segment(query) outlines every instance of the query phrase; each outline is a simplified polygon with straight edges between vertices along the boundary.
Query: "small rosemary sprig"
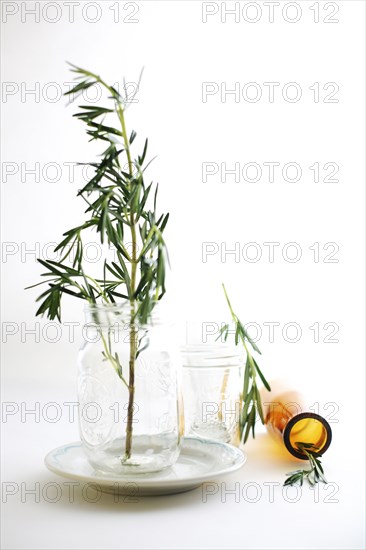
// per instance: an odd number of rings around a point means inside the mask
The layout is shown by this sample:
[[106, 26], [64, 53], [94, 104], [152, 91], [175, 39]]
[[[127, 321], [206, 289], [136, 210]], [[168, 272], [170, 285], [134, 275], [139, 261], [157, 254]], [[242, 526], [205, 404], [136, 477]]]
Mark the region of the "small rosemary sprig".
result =
[[[247, 344], [250, 344], [254, 351], [261, 354], [260, 350], [248, 334], [244, 326], [234, 312], [232, 307], [224, 283], [223, 289], [235, 327], [235, 346], [241, 342], [246, 352], [246, 360], [242, 398], [242, 405], [239, 422], [240, 428], [240, 439], [246, 444], [251, 429], [253, 438], [255, 438], [255, 427], [257, 412], [263, 425], [264, 423], [264, 418], [260, 394], [258, 389], [256, 376], [258, 374], [266, 389], [270, 392], [270, 387], [259, 367], [256, 361], [250, 352]], [[229, 332], [229, 323], [222, 326], [218, 338], [223, 337], [226, 343]]]
[[324, 471], [319, 458], [322, 456], [315, 450], [319, 449], [314, 445], [310, 443], [296, 442], [297, 449], [306, 456], [309, 461], [310, 469], [301, 469], [287, 473], [289, 477], [285, 480], [284, 485], [294, 485], [298, 483], [302, 486], [305, 478], [311, 486], [313, 486], [320, 481], [326, 484], [327, 482], [324, 476]]

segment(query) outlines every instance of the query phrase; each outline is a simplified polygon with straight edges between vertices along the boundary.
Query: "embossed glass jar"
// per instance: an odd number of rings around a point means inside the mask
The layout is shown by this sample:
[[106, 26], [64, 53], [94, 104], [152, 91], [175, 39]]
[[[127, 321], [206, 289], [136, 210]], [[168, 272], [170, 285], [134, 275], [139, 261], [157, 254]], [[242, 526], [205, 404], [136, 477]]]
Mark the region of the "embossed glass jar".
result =
[[[96, 470], [124, 475], [159, 471], [175, 463], [179, 455], [183, 424], [182, 399], [180, 393], [180, 356], [171, 325], [161, 321], [159, 310], [160, 304], [156, 305], [148, 324], [141, 326], [131, 319], [130, 303], [119, 305], [89, 305], [86, 310], [87, 323], [84, 327], [84, 342], [79, 352], [78, 371], [79, 423], [82, 444], [89, 461]], [[136, 357], [131, 378], [131, 341], [136, 346], [133, 350]], [[131, 407], [131, 389], [133, 385], [133, 407]]]
[[214, 344], [199, 344], [186, 346], [181, 350], [183, 359], [183, 387], [185, 414], [185, 435], [193, 435], [203, 438], [212, 439], [239, 446], [240, 441], [240, 431], [239, 424], [242, 382], [241, 378], [242, 362], [242, 357], [239, 353], [237, 348], [228, 345]]

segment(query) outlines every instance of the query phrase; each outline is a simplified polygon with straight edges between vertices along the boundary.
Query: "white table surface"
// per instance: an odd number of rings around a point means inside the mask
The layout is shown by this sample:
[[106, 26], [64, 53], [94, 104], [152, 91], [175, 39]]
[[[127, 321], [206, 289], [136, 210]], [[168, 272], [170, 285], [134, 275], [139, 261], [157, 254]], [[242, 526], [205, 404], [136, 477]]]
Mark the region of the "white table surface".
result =
[[[85, 21], [83, 2], [46, 2], [4, 2], [4, 10], [2, 71], [8, 91], [4, 113], [4, 161], [17, 172], [2, 187], [2, 239], [9, 248], [3, 263], [3, 321], [17, 332], [4, 341], [3, 371], [12, 383], [2, 382], [3, 401], [31, 407], [36, 403], [76, 401], [73, 368], [80, 339], [71, 340], [64, 324], [60, 343], [43, 336], [38, 344], [34, 335], [21, 332], [34, 330], [37, 290], [23, 292], [24, 287], [38, 282], [41, 270], [34, 258], [54, 259], [49, 243], [58, 242], [63, 232], [83, 220], [84, 205], [74, 198], [83, 174], [76, 171], [72, 182], [67, 169], [76, 162], [91, 160], [99, 149], [91, 149], [65, 98], [53, 99], [55, 93], [68, 91], [71, 78], [65, 59], [97, 72], [113, 83], [133, 82], [146, 66], [137, 102], [128, 112], [128, 128], [138, 130], [137, 142], [149, 136], [149, 158], [159, 155], [148, 177], [160, 182], [161, 207], [172, 214], [167, 234], [173, 271], [167, 294], [178, 297], [177, 320], [228, 321], [228, 310], [219, 285], [225, 280], [239, 316], [246, 322], [256, 321], [264, 329], [260, 344], [264, 362], [260, 364], [267, 377], [295, 375], [299, 388], [308, 378], [323, 405], [333, 401], [339, 406], [338, 423], [332, 424], [334, 440], [323, 461], [329, 484], [316, 493], [308, 488], [282, 490], [285, 473], [297, 467], [299, 462], [278, 456], [264, 433], [245, 447], [249, 458], [242, 470], [215, 483], [227, 483], [204, 501], [201, 489], [179, 495], [116, 503], [106, 494], [95, 504], [82, 499], [82, 485], [76, 490], [74, 503], [69, 501], [67, 481], [45, 469], [43, 459], [50, 449], [78, 439], [78, 423], [35, 421], [29, 415], [23, 423], [19, 412], [4, 422], [2, 429], [2, 546], [4, 550], [77, 549], [364, 549], [364, 370], [364, 161], [364, 35], [365, 1], [274, 1], [275, 20], [270, 23], [268, 2], [230, 2], [230, 8], [245, 3], [252, 17], [259, 9], [260, 19], [255, 25], [225, 14], [225, 2], [138, 0], [137, 24], [124, 24], [129, 2], [89, 2], [89, 18], [95, 18], [95, 3], [102, 11], [100, 21]], [[256, 162], [263, 174], [257, 183], [225, 173], [235, 167], [243, 168]], [[61, 499], [53, 503], [23, 492], [35, 487], [44, 492], [51, 482], [61, 486]], [[81, 304], [66, 299], [62, 322], [83, 321]], [[298, 343], [283, 339], [283, 328], [295, 321], [303, 332]], [[301, 180], [292, 183], [282, 177], [284, 167], [294, 162], [302, 169]], [[302, 258], [297, 262], [287, 261], [283, 252], [292, 242], [301, 248]], [[242, 253], [251, 242], [258, 246], [262, 256], [258, 262], [247, 261]], [[258, 101], [248, 101], [241, 92], [253, 83], [262, 95]], [[288, 101], [283, 94], [292, 83], [302, 91], [298, 102]], [[218, 172], [204, 182], [203, 165], [216, 162]], [[50, 163], [62, 171], [59, 181], [51, 182], [54, 172], [43, 175]], [[204, 260], [202, 246], [214, 243], [219, 251]], [[204, 101], [203, 90], [207, 84], [222, 89]], [[329, 343], [328, 322], [338, 327], [336, 343]], [[336, 164], [339, 183], [331, 182], [327, 163]], [[296, 25], [287, 21], [294, 15], [294, 3], [303, 15]], [[268, 339], [268, 324], [278, 324], [274, 343]], [[278, 164], [274, 181], [270, 183], [267, 164]], [[203, 3], [218, 13], [202, 18]], [[222, 490], [236, 488], [240, 490], [239, 501]], [[60, 22], [49, 21], [55, 17], [55, 3], [61, 10]], [[275, 260], [270, 259], [269, 246], [276, 245]], [[320, 168], [319, 182], [315, 182], [315, 162]], [[340, 250], [329, 260], [332, 244]], [[269, 96], [270, 85], [275, 85], [273, 103]], [[320, 261], [314, 255], [315, 244], [320, 248]], [[334, 85], [339, 91], [329, 103]], [[37, 162], [41, 181], [33, 173]], [[333, 15], [339, 23], [325, 23]], [[30, 12], [41, 11], [40, 21]], [[231, 90], [241, 91], [238, 101]], [[69, 16], [75, 3], [75, 20]], [[322, 334], [315, 339], [316, 325]], [[240, 260], [231, 251], [239, 249]], [[313, 95], [318, 86], [320, 99]]]
[[[52, 423], [41, 418], [39, 423], [30, 414], [23, 423], [20, 413], [8, 417], [2, 429], [2, 548], [7, 549], [197, 549], [360, 549], [365, 548], [363, 534], [363, 481], [358, 475], [363, 469], [356, 452], [352, 457], [341, 458], [345, 435], [337, 425], [333, 425], [334, 439], [330, 449], [323, 459], [329, 484], [319, 486], [317, 492], [308, 488], [283, 490], [282, 485], [286, 472], [296, 469], [298, 462], [280, 454], [264, 431], [246, 445], [247, 463], [241, 470], [224, 478], [213, 480], [217, 485], [205, 486], [183, 494], [161, 497], [141, 497], [115, 502], [112, 495], [103, 494], [98, 502], [90, 502], [96, 495], [91, 489], [85, 493], [85, 483], [75, 486], [74, 499], [70, 499], [70, 487], [67, 480], [48, 471], [43, 462], [45, 454], [53, 448], [78, 439], [77, 422], [69, 422], [64, 408], [60, 422]], [[38, 401], [41, 411], [46, 403], [54, 402], [76, 401], [72, 386], [62, 387], [43, 387], [29, 382], [22, 387], [12, 384], [7, 386], [3, 396], [5, 402], [26, 403], [28, 408]], [[60, 499], [49, 503], [56, 495], [56, 486]], [[36, 488], [36, 494], [26, 493]]]

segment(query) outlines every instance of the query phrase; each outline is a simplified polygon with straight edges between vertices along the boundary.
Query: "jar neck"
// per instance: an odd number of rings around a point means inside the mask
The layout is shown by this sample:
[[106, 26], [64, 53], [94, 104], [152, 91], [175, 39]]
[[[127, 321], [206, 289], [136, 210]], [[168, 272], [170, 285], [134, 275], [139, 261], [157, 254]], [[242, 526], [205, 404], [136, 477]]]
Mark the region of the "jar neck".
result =
[[152, 326], [157, 325], [162, 323], [161, 316], [161, 310], [159, 302], [155, 302], [153, 309], [148, 318], [143, 324], [140, 320], [139, 309], [140, 303], [136, 302], [132, 303], [127, 300], [121, 303], [107, 303], [87, 304], [84, 311], [87, 325], [93, 325], [101, 329], [113, 329], [118, 330], [133, 327], [141, 329], [147, 329]]

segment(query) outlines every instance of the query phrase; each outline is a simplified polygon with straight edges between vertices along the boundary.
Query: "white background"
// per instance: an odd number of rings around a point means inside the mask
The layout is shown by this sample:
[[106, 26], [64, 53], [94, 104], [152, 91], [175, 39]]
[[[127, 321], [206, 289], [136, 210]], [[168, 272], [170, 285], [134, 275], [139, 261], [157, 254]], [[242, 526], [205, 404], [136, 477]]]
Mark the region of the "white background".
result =
[[[63, 326], [58, 341], [56, 329], [39, 320], [40, 339], [25, 332], [35, 327], [35, 303], [37, 289], [25, 292], [23, 287], [38, 281], [40, 270], [31, 251], [59, 241], [63, 232], [83, 220], [83, 203], [74, 197], [80, 185], [80, 175], [71, 183], [66, 163], [91, 160], [96, 150], [88, 144], [82, 125], [71, 116], [75, 108], [53, 94], [66, 91], [72, 79], [66, 65], [67, 60], [101, 74], [108, 82], [136, 81], [143, 66], [145, 70], [137, 101], [127, 112], [128, 128], [137, 130], [140, 145], [148, 135], [151, 156], [159, 155], [149, 169], [150, 178], [160, 182], [160, 206], [172, 215], [167, 231], [172, 267], [167, 297], [183, 335], [186, 321], [219, 323], [228, 319], [220, 284], [224, 280], [241, 319], [261, 326], [261, 366], [268, 377], [289, 376], [300, 390], [307, 385], [324, 415], [327, 403], [335, 403], [337, 410], [332, 420], [334, 440], [324, 460], [331, 487], [320, 487], [318, 498], [305, 486], [297, 502], [289, 502], [295, 493], [284, 494], [281, 487], [286, 472], [297, 467], [296, 461], [278, 456], [264, 434], [247, 446], [248, 461], [243, 470], [227, 479], [229, 486], [257, 483], [263, 494], [253, 503], [253, 492], [236, 500], [220, 491], [203, 502], [201, 489], [182, 495], [117, 504], [104, 495], [98, 504], [87, 503], [79, 493], [71, 504], [65, 490], [59, 502], [51, 503], [28, 496], [23, 503], [20, 485], [64, 481], [46, 471], [42, 459], [49, 449], [78, 438], [77, 423], [36, 421], [30, 415], [24, 424], [17, 413], [3, 424], [2, 479], [19, 485], [19, 493], [8, 497], [2, 508], [2, 536], [4, 549], [78, 548], [315, 548], [363, 549], [364, 331], [364, 33], [365, 7], [363, 1], [314, 2], [280, 3], [270, 23], [267, 3], [239, 2], [239, 21], [232, 15], [220, 21], [226, 5], [210, 3], [215, 13], [202, 22], [202, 2], [137, 1], [136, 23], [122, 22], [135, 7], [119, 2], [119, 22], [114, 22], [117, 2], [96, 2], [98, 9], [80, 0], [72, 23], [66, 2], [40, 2], [40, 22], [25, 11], [34, 7], [34, 2], [2, 2], [2, 76], [3, 83], [2, 286], [3, 400], [32, 407], [36, 403], [75, 401], [75, 366], [80, 330], [71, 343], [67, 327]], [[220, 181], [220, 172], [202, 181], [202, 163], [226, 163], [228, 167], [257, 162], [263, 169], [260, 181]], [[263, 94], [257, 102], [220, 93], [224, 86], [231, 90], [238, 82], [240, 90], [253, 81]], [[337, 163], [337, 182], [314, 181], [313, 164]], [[62, 320], [83, 323], [82, 304], [66, 300]], [[281, 167], [291, 161], [301, 166], [302, 176], [298, 182], [283, 181]], [[303, 93], [297, 103], [283, 99], [283, 86], [294, 81]], [[302, 252], [298, 262], [291, 262], [281, 254], [287, 244], [295, 242]], [[62, 171], [58, 182], [49, 182], [54, 172], [41, 173], [46, 163], [58, 163]], [[328, 83], [337, 83], [336, 103], [323, 102], [333, 88], [322, 89]], [[272, 183], [264, 162], [281, 163]], [[202, 90], [207, 82], [220, 91], [203, 101]], [[283, 328], [288, 322], [300, 327], [298, 342], [290, 342], [294, 333]], [[339, 247], [332, 263], [323, 261], [333, 248], [322, 249], [329, 242]], [[263, 255], [256, 263], [247, 260], [255, 251], [246, 244], [255, 243]], [[272, 343], [268, 336], [268, 322], [280, 323]], [[40, 162], [40, 181], [26, 171]], [[266, 82], [277, 82], [272, 103]], [[320, 259], [314, 262], [313, 243], [320, 243]], [[319, 101], [315, 103], [312, 87], [318, 81], [320, 89]], [[335, 9], [339, 7], [335, 23], [323, 22]], [[279, 243], [270, 262], [268, 242]], [[238, 248], [241, 256], [225, 255], [225, 248]], [[266, 482], [278, 482], [271, 500]], [[207, 242], [216, 253], [202, 259]], [[315, 342], [313, 324], [320, 323], [319, 342]], [[335, 342], [324, 342], [336, 325]], [[313, 20], [319, 7], [319, 23]]]

